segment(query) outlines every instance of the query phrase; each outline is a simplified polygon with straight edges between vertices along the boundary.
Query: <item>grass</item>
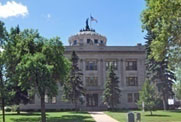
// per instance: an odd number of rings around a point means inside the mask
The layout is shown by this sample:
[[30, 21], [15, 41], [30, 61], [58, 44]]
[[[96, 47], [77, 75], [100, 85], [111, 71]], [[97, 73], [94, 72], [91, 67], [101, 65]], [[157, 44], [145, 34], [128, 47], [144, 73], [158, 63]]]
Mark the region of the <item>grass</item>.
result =
[[[140, 112], [141, 114], [141, 119], [142, 121], [140, 122], [181, 122], [181, 111], [153, 111], [153, 115], [151, 116], [150, 117], [150, 112], [134, 111], [132, 112]], [[106, 111], [105, 113], [112, 117], [113, 118], [114, 118], [120, 122], [127, 122], [127, 115], [128, 111], [122, 111], [114, 112]]]
[[[95, 122], [91, 116], [86, 112], [48, 112], [46, 113], [47, 117], [47, 122]], [[15, 113], [6, 112], [6, 122], [40, 122], [41, 118], [41, 116], [40, 112], [27, 113], [23, 113], [19, 115], [18, 115]], [[2, 114], [0, 114], [0, 122], [2, 121]]]

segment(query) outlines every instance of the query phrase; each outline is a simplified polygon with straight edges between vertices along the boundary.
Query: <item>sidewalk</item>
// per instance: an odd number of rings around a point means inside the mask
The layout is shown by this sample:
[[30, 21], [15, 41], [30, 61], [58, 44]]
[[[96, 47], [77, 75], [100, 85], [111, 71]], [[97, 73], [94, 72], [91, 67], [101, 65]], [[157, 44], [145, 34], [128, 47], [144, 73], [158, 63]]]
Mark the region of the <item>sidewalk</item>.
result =
[[105, 114], [104, 112], [88, 112], [94, 119], [96, 122], [118, 122], [118, 121]]

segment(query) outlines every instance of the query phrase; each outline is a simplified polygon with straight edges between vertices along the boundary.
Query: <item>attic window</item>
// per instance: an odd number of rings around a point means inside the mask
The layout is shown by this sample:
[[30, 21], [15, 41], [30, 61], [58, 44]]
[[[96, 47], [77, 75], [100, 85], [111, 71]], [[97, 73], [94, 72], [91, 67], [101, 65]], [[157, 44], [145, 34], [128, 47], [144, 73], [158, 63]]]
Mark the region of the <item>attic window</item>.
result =
[[97, 38], [96, 40], [95, 38], [94, 43], [97, 44], [98, 42]]
[[87, 39], [87, 44], [90, 44], [91, 40], [89, 39]]

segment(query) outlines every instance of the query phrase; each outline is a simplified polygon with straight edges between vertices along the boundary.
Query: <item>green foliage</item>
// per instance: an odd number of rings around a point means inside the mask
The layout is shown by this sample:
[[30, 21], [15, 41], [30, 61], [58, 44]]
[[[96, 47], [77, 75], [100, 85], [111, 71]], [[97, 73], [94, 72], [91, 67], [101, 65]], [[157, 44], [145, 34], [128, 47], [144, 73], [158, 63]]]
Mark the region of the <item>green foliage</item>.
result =
[[153, 40], [153, 42], [151, 44], [151, 49], [152, 51], [150, 56], [154, 58], [156, 61], [160, 61], [163, 60], [164, 56], [167, 52], [168, 47], [169, 47], [174, 44], [175, 45], [176, 44], [180, 45], [181, 43], [180, 37], [181, 29], [181, 23], [180, 19], [181, 13], [180, 14], [181, 8], [181, 0], [145, 0], [146, 2], [146, 9], [143, 11], [142, 16], [143, 29], [151, 32], [154, 33], [155, 37]]
[[76, 54], [74, 50], [72, 53], [71, 61], [72, 63], [70, 70], [69, 75], [67, 79], [64, 83], [64, 95], [67, 100], [70, 100], [75, 106], [76, 111], [78, 109], [78, 105], [79, 103], [83, 103], [82, 98], [83, 97], [85, 96], [85, 89], [83, 84], [82, 75], [83, 75], [81, 70], [79, 69], [78, 64], [79, 58]]
[[[16, 68], [18, 63], [19, 63], [21, 59], [20, 56], [17, 56], [17, 52], [18, 52], [17, 46], [20, 42], [20, 40], [18, 40], [20, 36], [20, 30], [19, 26], [16, 27], [11, 29], [10, 33], [8, 35], [8, 39], [4, 47], [5, 51], [4, 49], [6, 72], [6, 77], [8, 84], [8, 88], [10, 96], [9, 103], [9, 104], [14, 105], [14, 104], [19, 105], [21, 103], [27, 104], [29, 101], [28, 95], [28, 91], [26, 90], [30, 89], [30, 87], [26, 88], [22, 88], [22, 87], [23, 86], [19, 85], [18, 76]], [[23, 41], [22, 39], [21, 41]]]
[[148, 31], [146, 36], [145, 39], [147, 40], [146, 43], [145, 48], [146, 46], [146, 75], [147, 79], [148, 79], [157, 86], [156, 92], [157, 90], [163, 102], [163, 108], [166, 109], [167, 109], [167, 100], [169, 97], [173, 97], [174, 94], [173, 93], [172, 86], [175, 80], [174, 72], [169, 68], [169, 59], [168, 55], [164, 55], [162, 56], [162, 60], [158, 61], [153, 57], [151, 55], [153, 51], [151, 45], [156, 37], [154, 33], [150, 30], [146, 30]]
[[[140, 94], [140, 98], [138, 102], [138, 105], [141, 109], [144, 109], [150, 111], [152, 115], [152, 111], [155, 109], [156, 105], [156, 102], [157, 98], [155, 88], [153, 84], [151, 84], [149, 80], [147, 80], [143, 83], [145, 84], [143, 85], [142, 89], [139, 94]], [[143, 104], [144, 104], [144, 108], [143, 108]]]
[[109, 107], [107, 108], [114, 109], [115, 109], [116, 105], [119, 104], [120, 100], [118, 99], [120, 99], [120, 95], [121, 91], [119, 88], [119, 78], [117, 77], [115, 71], [114, 73], [114, 69], [112, 65], [111, 66], [109, 70], [108, 78], [105, 84], [105, 87], [103, 95], [104, 101], [104, 103]]
[[[21, 32], [18, 26], [16, 28], [12, 28], [10, 33], [9, 38], [5, 46], [5, 54], [7, 75], [6, 75], [9, 85], [10, 92], [14, 101], [12, 99], [12, 104], [17, 104], [18, 106], [21, 101], [27, 103], [31, 97], [27, 92], [34, 90], [39, 94], [41, 98], [45, 98], [44, 97], [47, 92], [50, 96], [54, 96], [57, 94], [58, 86], [58, 82], [63, 81], [67, 72], [67, 59], [63, 56], [64, 50], [62, 43], [58, 37], [50, 39], [45, 39], [39, 35], [38, 31], [30, 30], [27, 29]], [[41, 99], [42, 104], [42, 110], [46, 110], [45, 109], [44, 99]], [[45, 115], [45, 111], [41, 114]], [[45, 120], [45, 116], [41, 118]]]
[[4, 49], [4, 45], [6, 42], [7, 36], [7, 32], [5, 26], [4, 28], [4, 23], [0, 21], [0, 100], [2, 112], [2, 121], [5, 122], [5, 113], [4, 108], [6, 104], [7, 100], [9, 96], [8, 90], [7, 87], [7, 83], [5, 77], [5, 62], [4, 58], [5, 56], [3, 51]]

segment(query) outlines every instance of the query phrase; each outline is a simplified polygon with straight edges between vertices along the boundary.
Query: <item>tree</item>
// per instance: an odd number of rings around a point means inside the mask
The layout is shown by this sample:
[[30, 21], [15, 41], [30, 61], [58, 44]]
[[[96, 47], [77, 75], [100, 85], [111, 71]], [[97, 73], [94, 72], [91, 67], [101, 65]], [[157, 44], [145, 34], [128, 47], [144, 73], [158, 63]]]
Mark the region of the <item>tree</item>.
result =
[[6, 70], [6, 77], [8, 84], [7, 88], [11, 96], [9, 100], [10, 105], [17, 105], [17, 113], [20, 114], [19, 104], [22, 103], [27, 104], [29, 101], [28, 91], [30, 88], [31, 87], [24, 89], [26, 88], [22, 88], [18, 81], [18, 76], [16, 69], [18, 63], [20, 63], [21, 58], [20, 54], [18, 57], [17, 54], [17, 47], [20, 42], [20, 41], [24, 41], [22, 40], [18, 40], [18, 36], [20, 36], [20, 29], [18, 25], [17, 27], [13, 28], [11, 28], [10, 33], [8, 35], [8, 39], [4, 47], [5, 50], [4, 50]]
[[[144, 86], [143, 84], [142, 89], [139, 94], [140, 94], [140, 98], [138, 102], [138, 106], [143, 109], [146, 109], [146, 110], [150, 111], [151, 116], [152, 115], [152, 111], [155, 109], [156, 105], [156, 98], [157, 100], [156, 95], [156, 93], [154, 85], [148, 80], [147, 79], [144, 83]], [[143, 108], [143, 104], [144, 104], [144, 108]]]
[[161, 99], [162, 97], [163, 106], [164, 110], [166, 110], [168, 105], [167, 100], [169, 97], [173, 97], [172, 85], [173, 85], [175, 78], [174, 74], [169, 67], [168, 56], [163, 56], [165, 57], [161, 60], [163, 61], [157, 61], [152, 57], [150, 57], [152, 51], [151, 48], [151, 44], [155, 37], [154, 33], [150, 31], [148, 31], [146, 36], [145, 39], [147, 40], [146, 43], [145, 48], [146, 46], [146, 75], [147, 79], [151, 81], [151, 82], [157, 86], [157, 90], [160, 96]]
[[41, 112], [42, 122], [46, 122], [45, 105], [45, 94], [52, 96], [57, 94], [58, 84], [59, 81], [63, 81], [67, 71], [67, 61], [65, 57], [63, 56], [64, 50], [64, 49], [61, 42], [59, 38], [46, 39], [40, 36], [38, 32], [33, 30], [25, 30], [22, 32], [16, 37], [17, 41], [17, 45], [15, 51], [15, 55], [20, 59], [18, 65], [17, 63], [16, 69], [18, 77], [18, 83], [23, 89], [27, 89], [32, 88], [36, 90], [40, 96], [41, 106]]
[[4, 28], [4, 23], [0, 21], [0, 95], [1, 103], [2, 107], [1, 105], [3, 117], [2, 118], [3, 122], [5, 122], [5, 109], [4, 111], [6, 96], [7, 96], [6, 83], [4, 77], [5, 76], [4, 69], [4, 56], [3, 51], [4, 45], [7, 39], [7, 32], [5, 26]]
[[119, 104], [120, 100], [119, 102], [121, 90], [119, 88], [119, 78], [117, 77], [115, 71], [114, 73], [114, 68], [112, 64], [111, 67], [110, 67], [108, 76], [107, 81], [105, 85], [105, 87], [103, 95], [104, 99], [104, 103], [109, 107], [110, 107], [111, 110], [115, 109], [116, 105]]
[[5, 84], [3, 76], [4, 76], [3, 69], [4, 65], [2, 52], [0, 52], [0, 96], [2, 107], [1, 105], [3, 117], [2, 120], [3, 118], [3, 122], [5, 122], [5, 109], [4, 111], [5, 103], [5, 93], [6, 87], [5, 89]]
[[164, 58], [165, 54], [169, 53], [167, 51], [167, 50], [174, 45], [180, 45], [181, 43], [181, 34], [180, 36], [181, 30], [181, 18], [180, 20], [181, 12], [180, 14], [181, 8], [181, 1], [179, 0], [145, 0], [146, 2], [146, 9], [143, 11], [142, 16], [143, 29], [147, 31], [150, 31], [154, 33], [155, 34], [155, 38], [153, 40], [151, 44], [151, 54], [150, 56], [154, 58], [154, 59], [158, 61], [162, 61]]
[[75, 110], [78, 110], [78, 105], [80, 101], [81, 103], [81, 99], [84, 95], [85, 97], [85, 89], [83, 84], [82, 75], [83, 75], [81, 71], [78, 66], [79, 57], [76, 54], [74, 50], [72, 53], [71, 59], [72, 65], [70, 68], [70, 72], [68, 73], [70, 73], [68, 77], [68, 80], [65, 81], [64, 86], [64, 90], [65, 98], [69, 100], [74, 104], [75, 108]]

